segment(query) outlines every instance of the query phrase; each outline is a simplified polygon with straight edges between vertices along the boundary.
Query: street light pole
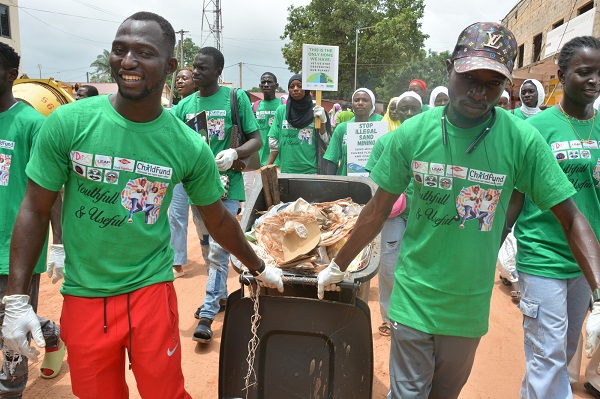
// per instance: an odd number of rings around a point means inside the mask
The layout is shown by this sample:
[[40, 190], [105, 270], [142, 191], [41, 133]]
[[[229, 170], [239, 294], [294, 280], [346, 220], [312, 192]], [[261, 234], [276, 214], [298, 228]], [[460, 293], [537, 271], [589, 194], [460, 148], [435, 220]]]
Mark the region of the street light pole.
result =
[[357, 28], [355, 32], [356, 33], [355, 38], [355, 52], [354, 73], [354, 91], [356, 91], [357, 87], [357, 68], [358, 48], [358, 35], [361, 30], [365, 30], [370, 29], [376, 27], [374, 26], [368, 26], [370, 27]]

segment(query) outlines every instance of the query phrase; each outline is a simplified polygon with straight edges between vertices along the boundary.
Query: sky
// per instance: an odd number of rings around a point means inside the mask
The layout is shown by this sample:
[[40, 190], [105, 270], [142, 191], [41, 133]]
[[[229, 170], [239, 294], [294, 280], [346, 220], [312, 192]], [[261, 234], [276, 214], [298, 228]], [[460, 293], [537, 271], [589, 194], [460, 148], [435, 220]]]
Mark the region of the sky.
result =
[[[18, 0], [21, 37], [22, 72], [33, 78], [52, 78], [68, 82], [86, 82], [86, 72], [94, 73], [94, 68], [89, 66], [104, 49], [109, 49], [119, 24], [130, 15], [138, 11], [152, 11], [165, 17], [173, 26], [175, 31], [186, 30], [185, 37], [189, 37], [198, 45], [215, 46], [214, 38], [209, 33], [206, 19], [202, 30], [203, 2], [209, 11], [214, 10], [214, 1], [188, 0], [101, 0]], [[286, 25], [289, 5], [302, 6], [309, 4], [311, 0], [221, 0], [222, 14], [222, 48], [225, 58], [224, 81], [231, 82], [236, 87], [240, 86], [239, 62], [243, 63], [242, 72], [242, 89], [249, 89], [258, 85], [261, 73], [268, 70], [275, 73], [284, 85], [292, 74], [287, 68], [280, 51], [284, 43], [280, 38]], [[425, 48], [438, 52], [452, 49], [460, 32], [471, 23], [481, 21], [500, 21], [518, 1], [514, 0], [490, 1], [460, 0], [425, 0], [425, 12], [422, 21], [422, 31], [431, 37], [425, 42]], [[212, 25], [215, 14], [207, 11], [206, 16]], [[14, 4], [15, 0], [4, 0], [9, 4]]]

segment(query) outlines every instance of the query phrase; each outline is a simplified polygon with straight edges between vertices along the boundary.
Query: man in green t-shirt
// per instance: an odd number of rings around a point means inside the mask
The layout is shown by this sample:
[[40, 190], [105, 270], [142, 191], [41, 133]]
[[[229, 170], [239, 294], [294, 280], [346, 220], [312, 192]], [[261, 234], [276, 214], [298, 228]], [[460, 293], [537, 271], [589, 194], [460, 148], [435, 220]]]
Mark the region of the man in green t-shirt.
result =
[[167, 75], [177, 70], [177, 60], [172, 56], [176, 35], [170, 23], [160, 16], [149, 12], [139, 12], [126, 19], [118, 28], [109, 57], [112, 75], [118, 86], [118, 94], [98, 96], [59, 107], [48, 117], [41, 130], [26, 172], [29, 179], [26, 194], [16, 220], [11, 243], [9, 285], [4, 300], [5, 316], [2, 328], [5, 348], [25, 355], [30, 352], [26, 334], [31, 333], [37, 344], [43, 346], [39, 323], [26, 295], [33, 270], [41, 252], [48, 227], [49, 213], [59, 190], [64, 185], [63, 219], [65, 259], [65, 274], [61, 292], [64, 297], [61, 318], [62, 337], [69, 350], [68, 358], [73, 393], [79, 397], [123, 398], [129, 396], [123, 369], [126, 351], [142, 397], [171, 398], [191, 398], [185, 390], [181, 362], [179, 323], [172, 265], [173, 257], [167, 213], [174, 186], [181, 181], [211, 235], [223, 244], [267, 286], [276, 285], [282, 290], [281, 270], [265, 266], [247, 243], [237, 221], [219, 200], [224, 193], [212, 151], [200, 136], [161, 107], [161, 95]]
[[264, 97], [263, 99], [256, 102], [253, 107], [261, 136], [262, 142], [262, 146], [260, 150], [260, 154], [261, 166], [267, 165], [270, 150], [267, 136], [274, 119], [276, 109], [284, 103], [281, 98], [276, 98], [276, 90], [279, 86], [276, 76], [270, 72], [266, 72], [261, 76], [260, 87]]
[[[7, 290], [9, 267], [9, 251], [13, 226], [20, 206], [24, 198], [27, 180], [25, 169], [28, 162], [40, 128], [46, 118], [32, 107], [16, 100], [12, 92], [13, 84], [18, 75], [20, 57], [14, 49], [5, 43], [0, 43], [0, 221], [0, 294], [3, 298]], [[20, 397], [28, 381], [28, 359], [37, 360], [37, 351], [29, 352], [26, 359], [6, 348], [3, 352], [0, 379], [0, 397]], [[60, 340], [60, 330], [55, 323], [46, 319], [39, 318], [45, 340], [46, 356], [41, 366], [42, 378], [52, 378], [57, 375], [63, 360], [65, 349], [64, 344]], [[42, 252], [35, 263], [34, 275], [28, 293], [33, 309], [37, 308], [39, 295], [40, 275], [46, 268], [46, 243], [44, 243]], [[52, 357], [59, 366], [51, 370], [48, 364]], [[0, 323], [4, 318], [4, 305], [0, 305]]]
[[[230, 147], [232, 127], [231, 96], [231, 89], [217, 84], [224, 66], [224, 58], [222, 53], [214, 47], [203, 47], [194, 59], [192, 76], [198, 92], [181, 100], [173, 112], [175, 116], [183, 121], [187, 121], [199, 112], [206, 111], [208, 121], [208, 143], [213, 153], [221, 176], [229, 181], [227, 196], [221, 201], [233, 216], [237, 214], [239, 202], [245, 200], [245, 194], [242, 173], [231, 168], [234, 160], [245, 157], [259, 150], [261, 146], [261, 138], [248, 96], [241, 89], [236, 92], [241, 127], [249, 139], [241, 146], [234, 149]], [[192, 338], [196, 342], [209, 343], [213, 336], [211, 325], [220, 308], [220, 302], [227, 299], [227, 281], [230, 254], [208, 233], [198, 210], [191, 208], [200, 240], [202, 253], [208, 272], [204, 302], [194, 315], [200, 319]]]
[[570, 197], [576, 192], [559, 166], [542, 136], [530, 125], [494, 108], [512, 72], [518, 44], [510, 31], [497, 23], [476, 23], [466, 28], [460, 35], [451, 59], [447, 61], [449, 104], [429, 110], [408, 120], [393, 132], [370, 176], [379, 187], [375, 195], [362, 211], [351, 236], [332, 262], [318, 275], [318, 293], [321, 298], [324, 291], [344, 278], [344, 271], [362, 248], [375, 238], [399, 196], [414, 178], [414, 193], [411, 197], [409, 220], [405, 231], [395, 272], [395, 279], [389, 310], [391, 322], [390, 381], [390, 398], [457, 398], [469, 375], [480, 338], [487, 332], [491, 292], [494, 284], [495, 264], [504, 229], [509, 200], [514, 188], [526, 193], [541, 210], [550, 209], [568, 232], [568, 240], [576, 260], [593, 288], [600, 287], [600, 247], [589, 224]]

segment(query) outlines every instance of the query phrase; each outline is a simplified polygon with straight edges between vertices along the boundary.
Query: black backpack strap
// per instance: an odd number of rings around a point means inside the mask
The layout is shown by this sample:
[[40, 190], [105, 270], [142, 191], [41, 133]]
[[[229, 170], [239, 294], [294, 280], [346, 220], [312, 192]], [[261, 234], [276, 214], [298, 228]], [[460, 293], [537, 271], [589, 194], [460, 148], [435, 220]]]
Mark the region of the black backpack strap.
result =
[[238, 89], [234, 87], [231, 91], [230, 98], [231, 116], [232, 120], [232, 124], [233, 124], [237, 125], [239, 130], [242, 131], [242, 129], [240, 121], [240, 116], [238, 103], [237, 98], [237, 93]]

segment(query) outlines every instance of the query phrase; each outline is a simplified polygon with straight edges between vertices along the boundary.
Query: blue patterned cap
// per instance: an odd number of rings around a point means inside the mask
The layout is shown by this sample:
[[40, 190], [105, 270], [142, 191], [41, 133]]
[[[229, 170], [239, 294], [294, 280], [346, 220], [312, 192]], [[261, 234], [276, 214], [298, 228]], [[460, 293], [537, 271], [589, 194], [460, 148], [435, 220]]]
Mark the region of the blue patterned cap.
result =
[[505, 76], [512, 82], [512, 73], [517, 52], [517, 43], [513, 33], [505, 27], [497, 23], [491, 22], [478, 22], [467, 27], [460, 35], [452, 55], [452, 59], [456, 72], [461, 73], [474, 70], [482, 69], [493, 70]]

